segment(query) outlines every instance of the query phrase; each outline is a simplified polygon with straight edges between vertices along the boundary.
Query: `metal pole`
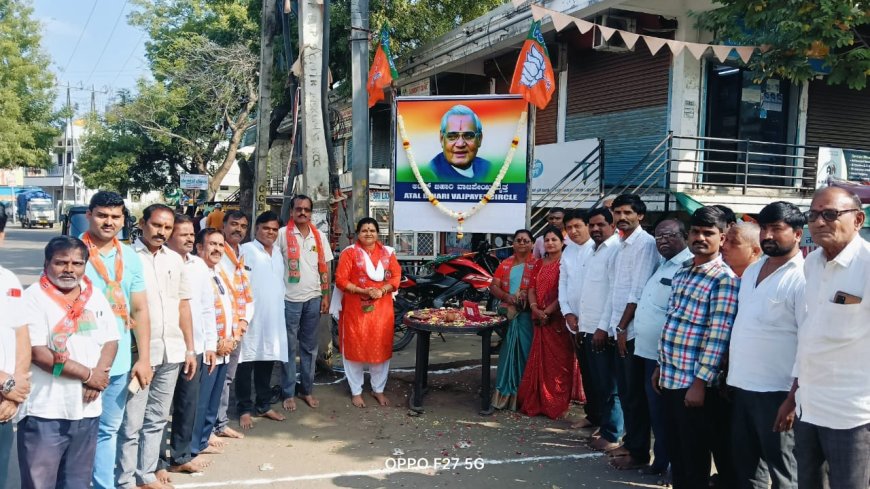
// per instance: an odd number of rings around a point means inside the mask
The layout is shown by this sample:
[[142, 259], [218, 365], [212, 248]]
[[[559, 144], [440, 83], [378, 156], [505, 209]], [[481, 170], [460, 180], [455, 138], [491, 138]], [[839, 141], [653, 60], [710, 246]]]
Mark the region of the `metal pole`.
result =
[[[258, 214], [266, 210], [266, 200], [268, 175], [270, 119], [272, 106], [271, 101], [271, 87], [273, 56], [273, 41], [275, 10], [273, 0], [263, 0], [261, 16], [261, 46], [259, 76], [257, 119], [256, 162], [254, 178], [252, 206], [250, 210], [252, 222]], [[254, 226], [249, 226], [252, 236], [255, 231]]]
[[362, 218], [369, 216], [369, 193], [370, 141], [368, 99], [366, 90], [369, 49], [369, 0], [351, 0], [351, 52], [352, 74], [352, 175], [353, 179], [352, 202], [354, 224]]
[[531, 104], [527, 104], [528, 109], [527, 126], [527, 142], [526, 155], [527, 177], [526, 188], [527, 192], [526, 201], [526, 210], [525, 221], [528, 229], [532, 226], [531, 220], [532, 192], [533, 188], [532, 181], [532, 172], [534, 165], [535, 127], [536, 125], [536, 107]]

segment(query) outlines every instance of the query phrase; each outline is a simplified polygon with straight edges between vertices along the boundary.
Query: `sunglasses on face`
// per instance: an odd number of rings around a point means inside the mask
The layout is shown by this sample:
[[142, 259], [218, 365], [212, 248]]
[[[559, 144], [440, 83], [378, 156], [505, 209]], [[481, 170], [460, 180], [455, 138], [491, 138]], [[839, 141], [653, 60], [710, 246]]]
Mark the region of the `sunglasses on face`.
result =
[[809, 223], [813, 223], [820, 217], [827, 222], [834, 222], [838, 220], [840, 216], [847, 213], [860, 211], [860, 209], [856, 209], [852, 209], [840, 210], [828, 209], [820, 211], [815, 211], [811, 210], [804, 213], [804, 215], [807, 219]]
[[295, 207], [294, 210], [295, 212], [306, 213], [311, 213], [312, 209], [311, 208], [303, 207]]

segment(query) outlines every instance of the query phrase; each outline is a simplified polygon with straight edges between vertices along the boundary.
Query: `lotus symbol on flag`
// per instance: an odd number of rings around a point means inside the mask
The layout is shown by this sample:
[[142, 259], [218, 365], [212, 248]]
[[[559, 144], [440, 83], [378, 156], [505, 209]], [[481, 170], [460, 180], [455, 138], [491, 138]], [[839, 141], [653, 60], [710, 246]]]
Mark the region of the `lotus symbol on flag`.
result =
[[527, 51], [527, 55], [523, 65], [521, 80], [522, 84], [531, 88], [540, 81], [544, 80], [545, 68], [545, 63], [543, 54], [538, 50], [536, 46], [532, 45], [530, 49]]

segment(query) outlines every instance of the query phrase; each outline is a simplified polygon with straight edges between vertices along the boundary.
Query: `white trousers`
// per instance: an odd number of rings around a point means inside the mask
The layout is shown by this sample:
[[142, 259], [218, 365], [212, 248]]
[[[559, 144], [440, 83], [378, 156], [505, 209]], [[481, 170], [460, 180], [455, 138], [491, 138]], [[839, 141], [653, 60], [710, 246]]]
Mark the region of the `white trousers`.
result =
[[365, 367], [368, 366], [368, 370], [370, 374], [372, 389], [374, 393], [383, 393], [387, 382], [390, 360], [376, 364], [370, 364], [352, 361], [343, 358], [344, 369], [352, 395], [361, 395], [364, 381], [364, 375]]

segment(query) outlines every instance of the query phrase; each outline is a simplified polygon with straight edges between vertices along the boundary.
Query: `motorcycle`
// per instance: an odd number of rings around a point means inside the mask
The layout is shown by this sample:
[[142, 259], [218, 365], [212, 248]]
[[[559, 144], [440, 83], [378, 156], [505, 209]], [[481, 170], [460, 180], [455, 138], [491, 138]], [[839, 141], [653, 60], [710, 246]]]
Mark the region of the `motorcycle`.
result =
[[427, 263], [426, 267], [431, 269], [432, 273], [424, 276], [408, 274], [403, 275], [394, 302], [394, 334], [393, 351], [400, 351], [408, 345], [416, 332], [404, 325], [403, 319], [408, 312], [424, 308], [460, 307], [463, 301], [486, 303], [487, 309], [492, 307], [492, 298], [489, 289], [499, 262], [497, 258], [491, 254], [489, 243], [483, 242], [474, 253], [445, 255]]

